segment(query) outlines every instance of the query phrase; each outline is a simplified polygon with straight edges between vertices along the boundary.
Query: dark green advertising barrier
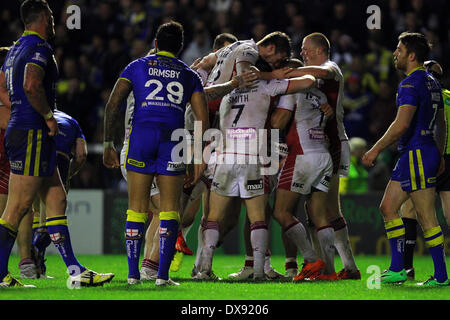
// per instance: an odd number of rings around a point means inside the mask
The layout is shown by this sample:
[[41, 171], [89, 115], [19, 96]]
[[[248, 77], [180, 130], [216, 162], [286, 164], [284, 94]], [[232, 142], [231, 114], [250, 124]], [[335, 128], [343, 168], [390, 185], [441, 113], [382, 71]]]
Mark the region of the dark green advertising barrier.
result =
[[[389, 245], [386, 239], [383, 221], [378, 209], [383, 193], [371, 193], [366, 195], [346, 195], [341, 197], [342, 210], [348, 225], [351, 244], [355, 255], [372, 254], [381, 255], [389, 253]], [[125, 220], [128, 201], [126, 193], [121, 193], [106, 191], [104, 199], [105, 203], [104, 232], [104, 253], [125, 253], [124, 230]], [[243, 229], [246, 209], [242, 207], [238, 226], [233, 229], [227, 237], [221, 247], [217, 249], [217, 253], [234, 254], [245, 254], [243, 239]], [[270, 226], [270, 247], [273, 254], [285, 254], [281, 238], [281, 229], [276, 221], [272, 220]], [[439, 199], [436, 199], [436, 206], [437, 216], [445, 235], [446, 254], [450, 254], [450, 234], [443, 215]], [[196, 252], [197, 240], [197, 231], [202, 213], [200, 208], [193, 225], [187, 237], [187, 245]], [[424, 244], [421, 229], [419, 229], [416, 249], [417, 255], [429, 254]], [[305, 222], [305, 217], [302, 200], [298, 207], [297, 215], [301, 222]]]

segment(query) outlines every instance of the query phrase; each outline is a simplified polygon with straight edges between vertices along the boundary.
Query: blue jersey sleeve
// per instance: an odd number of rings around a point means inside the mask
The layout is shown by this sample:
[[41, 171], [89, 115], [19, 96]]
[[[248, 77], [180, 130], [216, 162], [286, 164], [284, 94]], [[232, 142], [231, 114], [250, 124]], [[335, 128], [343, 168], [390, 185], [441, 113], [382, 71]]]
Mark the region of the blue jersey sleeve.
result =
[[403, 82], [399, 85], [397, 102], [398, 108], [400, 108], [404, 106], [413, 106], [418, 107], [419, 105], [419, 93], [415, 86], [416, 85], [411, 82]]
[[33, 64], [38, 66], [45, 70], [47, 66], [53, 58], [53, 53], [52, 51], [47, 45], [43, 44], [37, 44], [29, 53], [27, 57], [25, 59], [25, 64]]
[[193, 94], [195, 92], [202, 92], [204, 91], [201, 79], [199, 75], [196, 72], [192, 71], [193, 78], [194, 84]]
[[71, 120], [73, 123], [74, 128], [76, 129], [75, 138], [78, 139], [86, 140], [85, 137], [85, 136], [78, 122], [73, 117]]
[[129, 81], [131, 84], [132, 82], [132, 78], [134, 67], [136, 62], [134, 61], [133, 61], [125, 67], [121, 74], [120, 73], [119, 79], [123, 79]]

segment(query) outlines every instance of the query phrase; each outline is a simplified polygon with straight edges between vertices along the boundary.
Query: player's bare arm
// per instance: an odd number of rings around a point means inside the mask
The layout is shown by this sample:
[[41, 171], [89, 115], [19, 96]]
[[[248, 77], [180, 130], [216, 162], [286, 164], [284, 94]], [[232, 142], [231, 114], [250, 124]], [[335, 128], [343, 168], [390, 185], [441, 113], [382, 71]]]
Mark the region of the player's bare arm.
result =
[[88, 152], [87, 149], [87, 145], [85, 140], [80, 138], [78, 138], [74, 147], [74, 153], [75, 155], [70, 164], [70, 167], [69, 178], [71, 178], [78, 173], [86, 161]]
[[47, 125], [49, 129], [49, 135], [53, 136], [59, 133], [59, 131], [56, 119], [53, 116], [52, 110], [48, 104], [46, 95], [45, 90], [43, 84], [43, 80], [45, 76], [45, 71], [40, 67], [36, 65], [32, 64], [27, 64], [25, 67], [25, 73], [24, 82], [23, 86], [25, 94], [32, 107], [40, 114], [44, 117]]
[[237, 75], [233, 77], [233, 79], [225, 83], [221, 84], [215, 85], [205, 88], [205, 94], [207, 101], [212, 101], [221, 98], [233, 90], [237, 88], [241, 88], [252, 85], [257, 79], [256, 74], [250, 70], [245, 70], [241, 75]]
[[398, 140], [406, 131], [408, 129], [416, 111], [417, 107], [413, 106], [402, 106], [398, 111], [397, 116], [383, 136], [380, 138], [370, 150], [366, 152], [362, 159], [363, 164], [367, 166], [373, 166], [375, 160], [380, 152]]
[[258, 78], [258, 79], [265, 80], [269, 81], [273, 79], [284, 79], [289, 78], [289, 75], [292, 70], [293, 69], [289, 67], [285, 67], [277, 69], [276, 69], [270, 72], [262, 72], [256, 67], [251, 65], [250, 69], [254, 72], [255, 72]]
[[332, 79], [334, 78], [336, 74], [334, 69], [329, 67], [321, 66], [309, 66], [305, 67], [293, 68], [288, 72], [287, 73], [288, 77], [298, 77], [306, 75], [311, 75], [317, 78], [326, 79]]
[[311, 75], [310, 74], [299, 77], [290, 79], [288, 88], [286, 92], [286, 94], [290, 94], [300, 92], [303, 90], [315, 87], [317, 87], [317, 82], [315, 77]]
[[[190, 102], [193, 111], [195, 116], [196, 121], [201, 121], [201, 136], [203, 137], [204, 132], [209, 128], [209, 122], [207, 106], [206, 98], [204, 92], [197, 91], [192, 94]], [[200, 178], [206, 168], [206, 164], [204, 163], [203, 158], [200, 164], [195, 163], [195, 159], [194, 160], [194, 177], [192, 182], [187, 185], [194, 185]], [[196, 150], [194, 150], [194, 159], [197, 154]], [[202, 149], [200, 155], [202, 158]]]
[[132, 86], [130, 82], [126, 80], [122, 79], [118, 79], [111, 93], [105, 108], [104, 125], [104, 148], [103, 161], [105, 166], [109, 168], [117, 168], [120, 166], [118, 157], [113, 144], [115, 128], [115, 126], [118, 122], [117, 117], [120, 111], [121, 104], [125, 101], [129, 94], [132, 90]]
[[2, 102], [4, 107], [11, 108], [11, 104], [10, 101], [7, 87], [6, 78], [4, 72], [0, 71], [0, 102]]
[[215, 53], [213, 52], [204, 57], [197, 63], [192, 66], [192, 69], [196, 70], [200, 68], [203, 69], [208, 72], [213, 68], [217, 60], [217, 57]]

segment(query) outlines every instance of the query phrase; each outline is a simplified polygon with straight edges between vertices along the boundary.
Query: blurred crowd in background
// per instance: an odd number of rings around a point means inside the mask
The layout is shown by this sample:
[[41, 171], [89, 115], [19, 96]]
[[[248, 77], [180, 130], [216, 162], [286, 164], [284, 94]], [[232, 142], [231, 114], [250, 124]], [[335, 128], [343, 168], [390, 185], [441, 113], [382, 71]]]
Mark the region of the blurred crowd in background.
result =
[[[87, 163], [71, 183], [72, 188], [126, 188], [119, 170], [112, 171], [105, 168], [102, 163], [102, 148], [95, 149], [91, 147], [103, 142], [103, 115], [105, 105], [116, 79], [126, 65], [133, 60], [146, 54], [152, 47], [157, 27], [162, 23], [172, 20], [182, 23], [185, 29], [185, 42], [180, 57], [189, 66], [195, 59], [210, 53], [215, 36], [224, 32], [232, 33], [240, 39], [253, 39], [257, 41], [270, 32], [279, 30], [287, 33], [292, 39], [294, 57], [300, 58], [300, 50], [303, 37], [312, 32], [322, 32], [329, 38], [331, 45], [331, 59], [339, 64], [345, 76], [345, 124], [352, 148], [352, 164], [356, 174], [361, 178], [356, 187], [343, 183], [342, 192], [357, 192], [362, 193], [372, 190], [383, 190], [396, 160], [396, 145], [383, 152], [374, 168], [365, 168], [359, 164], [360, 154], [374, 143], [386, 130], [396, 115], [395, 96], [398, 84], [403, 76], [394, 69], [392, 54], [397, 44], [397, 36], [404, 31], [422, 32], [433, 46], [430, 58], [438, 61], [444, 68], [443, 86], [449, 88], [449, 79], [447, 69], [450, 64], [450, 21], [447, 16], [450, 11], [450, 1], [440, 0], [387, 0], [381, 1], [283, 0], [271, 1], [249, 0], [83, 0], [75, 1], [47, 0], [54, 13], [56, 37], [51, 41], [60, 70], [60, 79], [57, 85], [57, 107], [76, 118], [84, 131], [90, 150]], [[24, 31], [19, 16], [20, 0], [7, 0], [0, 3], [0, 46], [10, 46]], [[81, 8], [81, 29], [69, 30], [65, 24], [69, 15], [65, 10], [73, 3]], [[381, 29], [369, 30], [365, 24], [371, 13], [366, 13], [367, 6], [377, 4], [381, 10]], [[120, 148], [123, 137], [123, 130], [117, 134], [116, 146]]]

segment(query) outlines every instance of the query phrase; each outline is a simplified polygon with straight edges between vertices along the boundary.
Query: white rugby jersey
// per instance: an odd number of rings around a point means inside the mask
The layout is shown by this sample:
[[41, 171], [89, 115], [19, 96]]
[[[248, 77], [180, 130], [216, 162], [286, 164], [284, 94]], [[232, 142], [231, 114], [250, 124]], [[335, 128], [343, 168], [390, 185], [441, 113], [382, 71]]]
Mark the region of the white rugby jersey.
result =
[[217, 60], [207, 79], [206, 87], [216, 84], [224, 83], [232, 79], [233, 71], [236, 71], [236, 65], [241, 62], [248, 62], [253, 65], [255, 64], [259, 56], [257, 46], [253, 39], [250, 40], [238, 41], [216, 51]]
[[[329, 66], [335, 71], [336, 75], [334, 79], [324, 79], [324, 82], [320, 89], [326, 95], [328, 102], [333, 108], [335, 111], [335, 118], [330, 119], [330, 127], [331, 131], [329, 135], [332, 134], [337, 134], [340, 141], [348, 140], [345, 129], [343, 121], [344, 115], [344, 110], [343, 106], [342, 101], [344, 97], [344, 78], [342, 73], [338, 65], [334, 61], [328, 60], [321, 66]], [[330, 136], [331, 141], [333, 141], [333, 137]]]
[[328, 118], [324, 115], [319, 106], [327, 102], [327, 97], [321, 90], [314, 88], [305, 92], [282, 96], [278, 104], [277, 108], [286, 109], [294, 112], [294, 121], [289, 129], [286, 139], [289, 147], [289, 152], [294, 152], [298, 154], [317, 153], [328, 153], [329, 142], [324, 130]]
[[[285, 79], [274, 79], [268, 82], [264, 80], [257, 81], [253, 86], [234, 90], [223, 98], [221, 102], [219, 111], [220, 115], [220, 128], [223, 134], [224, 142], [224, 148], [223, 152], [230, 153], [241, 154], [243, 153], [257, 156], [258, 148], [261, 144], [257, 145], [258, 130], [266, 128], [271, 104], [271, 99], [279, 95], [285, 94], [289, 84], [289, 80]], [[266, 143], [264, 140], [259, 143]]]
[[125, 133], [123, 145], [123, 149], [124, 147], [125, 149], [128, 144], [128, 140], [130, 133], [131, 126], [133, 117], [135, 102], [133, 92], [131, 92], [128, 97], [127, 100], [127, 106], [125, 112], [125, 117], [124, 121]]

